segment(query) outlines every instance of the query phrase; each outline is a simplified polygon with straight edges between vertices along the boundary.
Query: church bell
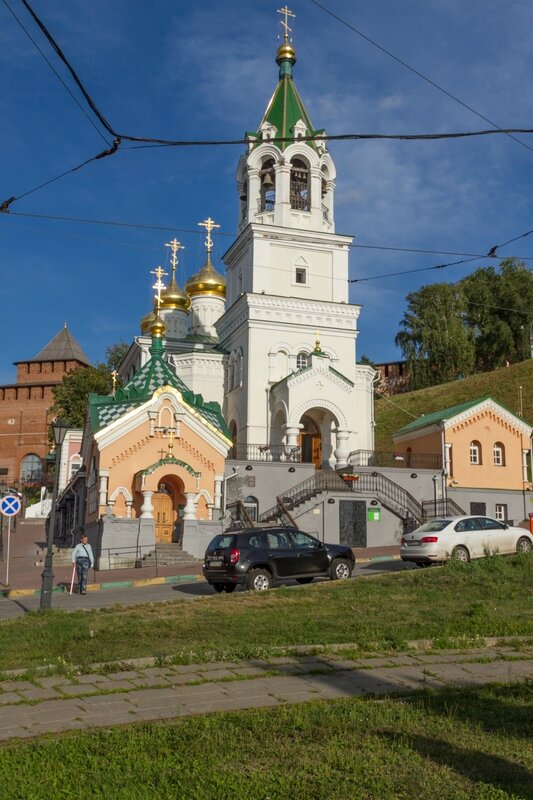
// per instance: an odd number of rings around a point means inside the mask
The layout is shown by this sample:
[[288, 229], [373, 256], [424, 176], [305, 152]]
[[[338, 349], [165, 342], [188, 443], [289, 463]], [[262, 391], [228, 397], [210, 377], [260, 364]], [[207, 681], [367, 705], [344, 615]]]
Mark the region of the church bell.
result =
[[274, 182], [272, 176], [268, 171], [264, 176], [263, 179], [262, 184], [263, 188], [268, 189], [272, 189], [274, 185]]

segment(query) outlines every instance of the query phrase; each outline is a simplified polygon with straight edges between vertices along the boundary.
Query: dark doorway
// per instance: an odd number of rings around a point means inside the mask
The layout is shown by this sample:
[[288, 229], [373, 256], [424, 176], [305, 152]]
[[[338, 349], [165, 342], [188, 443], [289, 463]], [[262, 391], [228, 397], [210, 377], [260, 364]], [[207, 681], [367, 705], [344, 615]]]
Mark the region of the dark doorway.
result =
[[366, 502], [362, 501], [355, 501], [339, 500], [339, 521], [340, 543], [352, 547], [358, 547], [363, 548], [367, 547], [367, 533]]

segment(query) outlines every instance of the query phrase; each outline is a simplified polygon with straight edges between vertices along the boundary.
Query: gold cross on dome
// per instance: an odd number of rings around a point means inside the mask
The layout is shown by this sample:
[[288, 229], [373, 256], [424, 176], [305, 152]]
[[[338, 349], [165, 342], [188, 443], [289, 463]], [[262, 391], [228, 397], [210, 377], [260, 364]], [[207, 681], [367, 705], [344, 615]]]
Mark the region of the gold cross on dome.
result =
[[320, 352], [321, 349], [320, 344], [320, 333], [318, 329], [315, 332], [316, 336], [315, 349], [316, 352]]
[[165, 246], [172, 248], [171, 264], [174, 270], [177, 266], [178, 262], [178, 258], [177, 254], [179, 250], [184, 250], [185, 246], [180, 243], [175, 237], [171, 242], [165, 244]]
[[198, 225], [206, 228], [207, 234], [205, 244], [208, 253], [210, 253], [212, 249], [213, 245], [213, 241], [211, 237], [211, 231], [216, 228], [220, 228], [220, 225], [215, 223], [209, 216], [207, 219], [203, 221], [198, 223]]
[[112, 385], [113, 396], [115, 395], [116, 387], [118, 376], [118, 372], [115, 370], [111, 371]]
[[289, 17], [294, 19], [296, 15], [286, 6], [284, 8], [277, 10], [277, 13], [284, 15], [285, 19], [281, 23], [284, 29], [284, 33], [285, 41], [288, 42], [289, 40], [289, 35], [293, 30], [289, 27], [288, 21]]
[[162, 267], [158, 266], [153, 270], [149, 273], [155, 275], [157, 279], [154, 284], [152, 288], [156, 290], [155, 298], [157, 299], [158, 309], [159, 309], [161, 302], [161, 292], [165, 287], [162, 281], [162, 277], [169, 274], [163, 270]]

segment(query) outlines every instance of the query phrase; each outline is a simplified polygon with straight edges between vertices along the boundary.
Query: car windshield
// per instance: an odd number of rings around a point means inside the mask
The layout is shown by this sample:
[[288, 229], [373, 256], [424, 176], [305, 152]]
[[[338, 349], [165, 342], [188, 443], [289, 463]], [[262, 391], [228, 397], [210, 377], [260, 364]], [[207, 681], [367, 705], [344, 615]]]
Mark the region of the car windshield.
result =
[[434, 519], [436, 520], [431, 520], [423, 524], [423, 525], [416, 529], [415, 533], [424, 532], [432, 532], [441, 531], [450, 524], [451, 520], [449, 519]]
[[210, 543], [207, 549], [208, 554], [209, 553], [219, 549], [227, 549], [231, 547], [235, 536], [234, 534], [220, 534], [215, 537]]

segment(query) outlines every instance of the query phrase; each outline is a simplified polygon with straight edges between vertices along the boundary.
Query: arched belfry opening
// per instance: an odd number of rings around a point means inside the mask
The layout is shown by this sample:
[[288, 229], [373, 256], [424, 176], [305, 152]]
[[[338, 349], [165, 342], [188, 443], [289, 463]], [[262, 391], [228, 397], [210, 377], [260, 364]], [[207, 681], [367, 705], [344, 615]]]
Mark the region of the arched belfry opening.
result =
[[306, 162], [299, 158], [294, 157], [291, 161], [290, 184], [290, 204], [292, 209], [303, 211], [310, 211], [311, 207], [311, 200], [309, 168]]
[[270, 158], [263, 163], [260, 173], [261, 184], [260, 203], [260, 211], [273, 211], [276, 201], [276, 182], [275, 165], [274, 160]]

